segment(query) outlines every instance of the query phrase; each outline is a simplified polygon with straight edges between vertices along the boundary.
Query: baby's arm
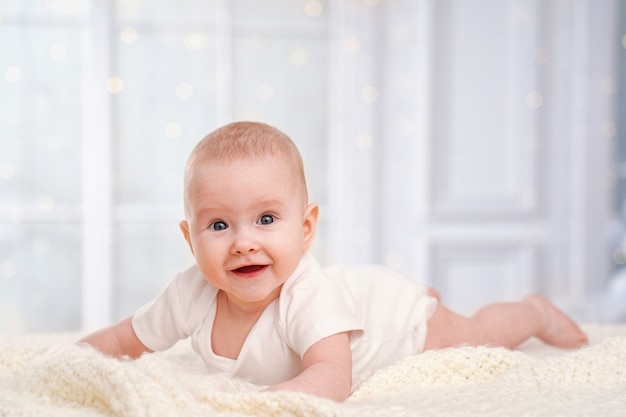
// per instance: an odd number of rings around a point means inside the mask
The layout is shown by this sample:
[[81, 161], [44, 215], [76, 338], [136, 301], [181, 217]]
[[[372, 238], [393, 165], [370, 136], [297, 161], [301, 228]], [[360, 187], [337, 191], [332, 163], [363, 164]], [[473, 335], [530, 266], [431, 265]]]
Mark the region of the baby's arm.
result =
[[130, 317], [114, 325], [102, 329], [88, 335], [79, 341], [79, 343], [85, 343], [90, 345], [101, 352], [107, 355], [120, 358], [126, 356], [133, 358], [138, 358], [143, 352], [153, 352], [149, 349], [139, 340], [133, 329], [131, 322], [132, 318]]
[[321, 397], [329, 398], [336, 401], [343, 401], [351, 394], [352, 374], [352, 357], [348, 333], [340, 333], [325, 338], [315, 343], [305, 352], [302, 362], [302, 372], [292, 379], [275, 385], [268, 389], [272, 391], [284, 390], [305, 392]]

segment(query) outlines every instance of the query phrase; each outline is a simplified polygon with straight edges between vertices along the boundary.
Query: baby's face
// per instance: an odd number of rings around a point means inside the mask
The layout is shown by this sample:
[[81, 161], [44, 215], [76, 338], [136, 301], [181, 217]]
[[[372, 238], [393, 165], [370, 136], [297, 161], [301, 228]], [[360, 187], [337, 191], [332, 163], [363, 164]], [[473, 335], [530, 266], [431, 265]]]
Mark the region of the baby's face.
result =
[[317, 206], [306, 202], [303, 189], [290, 165], [281, 158], [268, 157], [254, 160], [244, 159], [207, 164], [193, 168], [186, 186], [187, 221], [180, 224], [196, 259], [198, 266], [207, 280], [228, 295], [229, 299], [243, 309], [264, 308], [279, 295], [282, 285], [293, 272], [313, 239], [317, 217]]

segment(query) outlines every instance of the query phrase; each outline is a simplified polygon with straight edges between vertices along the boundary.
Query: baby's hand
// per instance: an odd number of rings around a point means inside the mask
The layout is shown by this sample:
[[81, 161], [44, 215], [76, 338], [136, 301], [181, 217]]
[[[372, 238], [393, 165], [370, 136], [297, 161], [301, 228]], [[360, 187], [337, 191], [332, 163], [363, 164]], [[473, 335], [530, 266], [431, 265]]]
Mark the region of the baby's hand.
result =
[[78, 344], [89, 344], [97, 350], [107, 355], [119, 358], [129, 357], [135, 359], [145, 352], [152, 352], [139, 340], [132, 327], [130, 317], [122, 321], [109, 327], [104, 328], [88, 335], [81, 339]]

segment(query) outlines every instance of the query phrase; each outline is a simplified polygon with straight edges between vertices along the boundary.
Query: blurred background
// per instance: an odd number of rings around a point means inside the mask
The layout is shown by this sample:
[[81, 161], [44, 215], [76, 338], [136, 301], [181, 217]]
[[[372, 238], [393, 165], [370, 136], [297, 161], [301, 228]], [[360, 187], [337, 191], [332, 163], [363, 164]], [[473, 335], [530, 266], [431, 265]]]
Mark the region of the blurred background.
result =
[[494, 300], [515, 300], [534, 290], [548, 296], [581, 322], [626, 322], [626, 207], [626, 136], [621, 127], [626, 118], [626, 0], [163, 0], [0, 0], [0, 333], [87, 331], [125, 317], [156, 295], [175, 273], [194, 262], [180, 232], [183, 165], [194, 144], [215, 128], [234, 120], [258, 120], [274, 125], [292, 137], [303, 153], [311, 196], [321, 207], [321, 222], [314, 251], [323, 263], [382, 263], [439, 289], [446, 304], [465, 314]]

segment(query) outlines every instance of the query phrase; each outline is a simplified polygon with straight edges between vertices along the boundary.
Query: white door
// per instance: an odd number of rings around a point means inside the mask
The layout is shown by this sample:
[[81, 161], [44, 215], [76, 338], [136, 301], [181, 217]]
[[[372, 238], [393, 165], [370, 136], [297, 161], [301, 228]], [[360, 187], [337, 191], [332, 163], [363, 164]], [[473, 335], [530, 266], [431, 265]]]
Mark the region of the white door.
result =
[[[606, 233], [609, 215], [612, 140], [615, 135], [614, 103], [616, 90], [615, 55], [618, 51], [617, 1], [555, 1], [425, 0], [388, 3], [383, 15], [361, 9], [359, 17], [338, 13], [340, 22], [360, 22], [341, 26], [344, 33], [335, 33], [338, 51], [334, 63], [335, 85], [343, 115], [333, 124], [330, 153], [335, 169], [329, 176], [329, 189], [336, 191], [329, 199], [329, 242], [332, 246], [331, 262], [383, 262], [439, 289], [448, 305], [465, 314], [490, 301], [517, 299], [534, 290], [549, 296], [577, 318], [588, 319], [586, 301], [605, 284], [609, 266]], [[355, 42], [371, 60], [368, 66], [351, 58], [346, 51]], [[354, 66], [364, 69], [354, 77]]]

